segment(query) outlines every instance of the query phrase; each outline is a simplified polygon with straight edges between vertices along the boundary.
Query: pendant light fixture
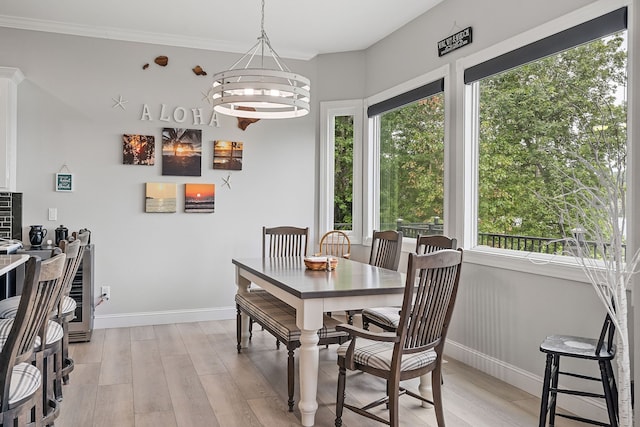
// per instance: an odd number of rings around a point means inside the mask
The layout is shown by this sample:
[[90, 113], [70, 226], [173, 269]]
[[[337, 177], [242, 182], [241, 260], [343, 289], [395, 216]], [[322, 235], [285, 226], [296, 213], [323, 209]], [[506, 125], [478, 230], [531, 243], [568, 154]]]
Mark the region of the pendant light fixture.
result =
[[[285, 65], [272, 47], [264, 28], [264, 9], [265, 1], [262, 0], [262, 10], [261, 33], [256, 44], [226, 71], [216, 73], [213, 77], [214, 81], [211, 93], [214, 110], [222, 114], [238, 117], [261, 119], [273, 119], [301, 117], [309, 113], [310, 80], [305, 77], [293, 72]], [[272, 62], [276, 67], [267, 68], [266, 62]]]

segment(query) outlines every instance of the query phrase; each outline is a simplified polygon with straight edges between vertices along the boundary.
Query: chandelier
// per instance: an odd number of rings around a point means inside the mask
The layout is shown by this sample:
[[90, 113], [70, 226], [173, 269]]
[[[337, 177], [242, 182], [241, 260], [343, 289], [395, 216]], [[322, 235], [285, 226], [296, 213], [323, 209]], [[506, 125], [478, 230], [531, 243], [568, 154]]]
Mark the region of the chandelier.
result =
[[[244, 118], [267, 119], [294, 118], [303, 116], [309, 113], [310, 80], [305, 77], [293, 72], [285, 65], [272, 47], [264, 28], [264, 0], [262, 0], [262, 10], [261, 33], [256, 44], [227, 70], [215, 74], [211, 94], [214, 111], [227, 115]], [[275, 63], [275, 68], [266, 68], [265, 61]]]

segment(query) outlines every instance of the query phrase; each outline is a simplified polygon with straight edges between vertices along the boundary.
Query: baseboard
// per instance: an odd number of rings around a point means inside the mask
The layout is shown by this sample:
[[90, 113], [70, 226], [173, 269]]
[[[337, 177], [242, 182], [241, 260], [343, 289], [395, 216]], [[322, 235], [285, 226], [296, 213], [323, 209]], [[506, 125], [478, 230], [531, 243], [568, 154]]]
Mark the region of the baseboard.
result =
[[220, 308], [194, 309], [192, 310], [178, 310], [147, 312], [116, 314], [96, 315], [94, 319], [94, 329], [116, 328], [165, 324], [194, 322], [201, 321], [234, 319], [236, 315], [236, 311], [235, 307], [222, 307]]
[[[486, 373], [535, 396], [540, 397], [542, 389], [542, 377], [538, 376], [514, 366], [448, 339], [445, 346], [445, 356], [454, 359]], [[561, 403], [563, 409], [584, 417], [605, 420], [607, 412], [606, 407], [601, 399], [597, 399], [575, 396], [563, 395]]]

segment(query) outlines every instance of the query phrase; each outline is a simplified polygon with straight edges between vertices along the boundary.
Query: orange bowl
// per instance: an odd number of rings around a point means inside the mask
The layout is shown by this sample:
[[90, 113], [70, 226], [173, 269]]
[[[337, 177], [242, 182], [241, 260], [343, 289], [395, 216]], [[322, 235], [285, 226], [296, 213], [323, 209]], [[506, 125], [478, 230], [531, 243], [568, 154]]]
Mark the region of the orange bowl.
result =
[[[309, 269], [314, 271], [318, 271], [327, 270], [327, 257], [310, 257], [304, 259], [305, 266]], [[329, 262], [330, 266], [329, 270], [334, 270], [338, 263], [338, 258], [329, 257]]]

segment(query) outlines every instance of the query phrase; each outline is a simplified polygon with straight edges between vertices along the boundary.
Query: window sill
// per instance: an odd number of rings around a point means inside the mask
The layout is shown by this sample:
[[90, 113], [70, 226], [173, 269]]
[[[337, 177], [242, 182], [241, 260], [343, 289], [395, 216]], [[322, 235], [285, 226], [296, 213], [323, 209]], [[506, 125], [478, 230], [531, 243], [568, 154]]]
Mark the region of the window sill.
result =
[[581, 267], [572, 257], [553, 255], [538, 253], [527, 253], [519, 251], [478, 246], [472, 249], [465, 250], [464, 255], [464, 262], [533, 274], [580, 282], [589, 283], [586, 276]]

